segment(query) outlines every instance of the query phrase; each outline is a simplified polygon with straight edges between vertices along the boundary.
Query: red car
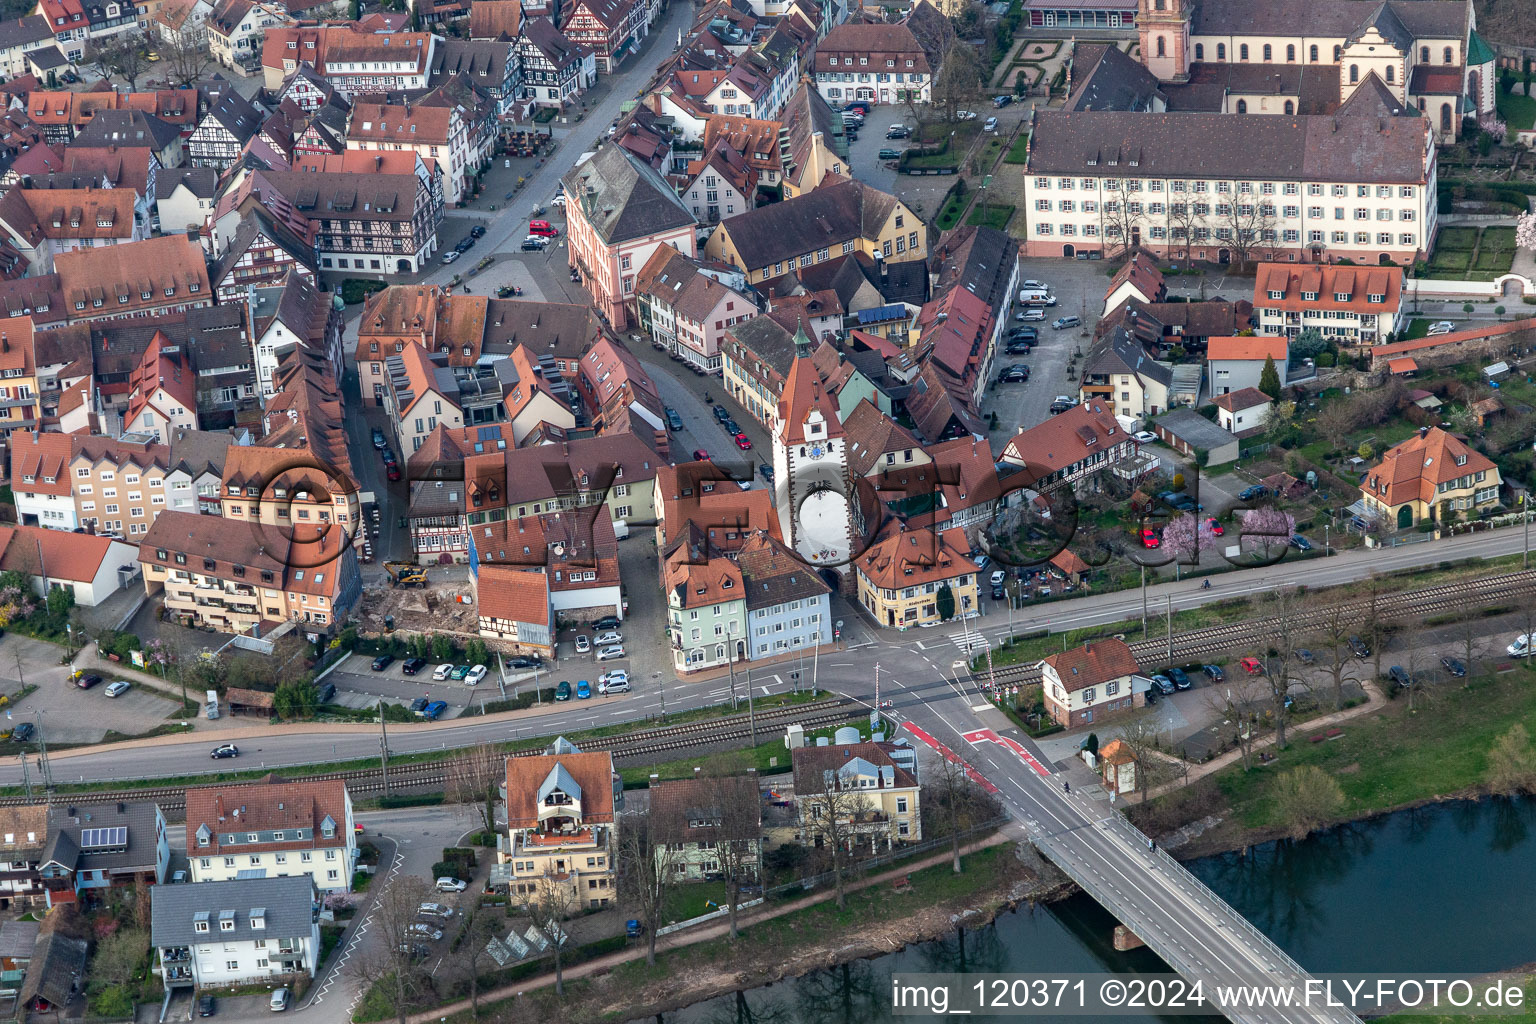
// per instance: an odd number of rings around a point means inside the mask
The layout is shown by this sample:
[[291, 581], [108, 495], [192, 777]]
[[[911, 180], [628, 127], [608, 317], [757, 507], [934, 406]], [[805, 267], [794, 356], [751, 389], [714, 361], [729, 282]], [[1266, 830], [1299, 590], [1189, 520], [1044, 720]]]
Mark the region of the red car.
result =
[[750, 450], [752, 447], [752, 442], [747, 438], [745, 434], [737, 433], [734, 439], [738, 448], [742, 450]]
[[1240, 660], [1240, 664], [1244, 671], [1251, 675], [1258, 675], [1263, 674], [1264, 669], [1262, 663], [1256, 657], [1246, 657]]
[[1208, 517], [1206, 523], [1213, 535], [1218, 536], [1224, 535], [1224, 529], [1220, 523], [1213, 517]]
[[1155, 529], [1148, 527], [1144, 527], [1141, 531], [1141, 539], [1145, 547], [1154, 549], [1160, 547], [1160, 537]]
[[386, 475], [388, 480], [392, 482], [401, 480], [401, 473], [396, 463], [389, 463], [386, 468]]
[[697, 449], [692, 452], [694, 461], [711, 461], [710, 456], [706, 449]]

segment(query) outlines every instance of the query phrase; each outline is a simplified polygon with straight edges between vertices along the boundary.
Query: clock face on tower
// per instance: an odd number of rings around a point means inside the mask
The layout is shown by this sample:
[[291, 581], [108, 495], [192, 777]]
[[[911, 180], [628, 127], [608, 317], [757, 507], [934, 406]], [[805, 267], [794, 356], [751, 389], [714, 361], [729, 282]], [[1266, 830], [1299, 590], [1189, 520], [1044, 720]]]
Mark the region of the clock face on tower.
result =
[[819, 445], [811, 445], [808, 450], [808, 456], [812, 459], [818, 459], [822, 457], [824, 453], [823, 447]]

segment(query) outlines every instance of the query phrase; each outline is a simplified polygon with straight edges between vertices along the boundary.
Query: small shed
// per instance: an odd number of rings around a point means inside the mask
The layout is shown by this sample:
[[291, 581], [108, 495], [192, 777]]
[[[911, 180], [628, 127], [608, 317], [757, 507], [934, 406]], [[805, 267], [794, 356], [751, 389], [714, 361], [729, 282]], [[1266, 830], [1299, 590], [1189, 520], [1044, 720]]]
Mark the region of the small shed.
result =
[[240, 714], [275, 718], [275, 693], [235, 687], [231, 687], [226, 690], [225, 699], [231, 715]]
[[1411, 357], [1404, 357], [1390, 359], [1387, 364], [1390, 375], [1412, 378], [1416, 376], [1419, 368], [1415, 360]]
[[1473, 403], [1470, 407], [1470, 411], [1476, 419], [1480, 427], [1486, 427], [1492, 418], [1506, 410], [1501, 398], [1491, 396]]
[[1208, 468], [1235, 462], [1239, 457], [1240, 443], [1237, 437], [1190, 408], [1178, 408], [1165, 413], [1154, 422], [1153, 430], [1160, 438], [1186, 456], [1199, 459], [1198, 453], [1205, 452], [1204, 466]]
[[1511, 371], [1509, 364], [1503, 360], [1482, 368], [1482, 373], [1487, 381], [1493, 382], [1500, 380], [1507, 376]]
[[1069, 550], [1063, 549], [1050, 559], [1050, 564], [1055, 568], [1066, 574], [1069, 581], [1075, 583], [1080, 583], [1090, 571], [1090, 566], [1079, 557]]
[[1113, 794], [1124, 795], [1135, 791], [1137, 765], [1135, 756], [1129, 746], [1120, 739], [1114, 739], [1098, 751], [1099, 766], [1105, 788]]

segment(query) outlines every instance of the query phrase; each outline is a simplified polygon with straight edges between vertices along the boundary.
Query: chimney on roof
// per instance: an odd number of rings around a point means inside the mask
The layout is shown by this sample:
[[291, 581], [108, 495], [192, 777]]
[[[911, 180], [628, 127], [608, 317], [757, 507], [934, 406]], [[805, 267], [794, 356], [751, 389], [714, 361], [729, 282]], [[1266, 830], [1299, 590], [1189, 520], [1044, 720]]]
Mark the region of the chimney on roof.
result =
[[1419, 429], [1419, 435], [1420, 439], [1424, 439], [1427, 436], [1428, 428], [1427, 426], [1421, 426]]

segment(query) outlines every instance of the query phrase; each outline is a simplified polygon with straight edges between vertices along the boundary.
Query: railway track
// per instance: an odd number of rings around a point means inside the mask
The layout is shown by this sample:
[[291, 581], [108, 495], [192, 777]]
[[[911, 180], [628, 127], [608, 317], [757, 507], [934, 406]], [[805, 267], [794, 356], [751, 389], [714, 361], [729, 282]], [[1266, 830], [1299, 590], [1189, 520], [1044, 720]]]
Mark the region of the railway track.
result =
[[[1395, 593], [1385, 593], [1376, 598], [1377, 617], [1387, 621], [1418, 618], [1480, 606], [1485, 606], [1525, 595], [1536, 594], [1536, 571], [1513, 573]], [[1252, 619], [1175, 633], [1173, 640], [1173, 665], [1195, 661], [1207, 655], [1266, 647], [1273, 628], [1265, 619]], [[1358, 598], [1314, 610], [1304, 610], [1296, 615], [1293, 628], [1303, 632], [1320, 627], [1337, 612], [1367, 621], [1371, 603], [1370, 598]], [[1170, 659], [1167, 638], [1135, 641], [1128, 644], [1140, 665], [1167, 663]], [[1017, 665], [997, 668], [994, 675], [999, 685], [1024, 685], [1040, 681], [1040, 672], [1035, 665]], [[981, 666], [972, 672], [977, 678], [988, 678], [984, 657]]]
[[[607, 750], [620, 763], [750, 738], [751, 722], [745, 713], [728, 717], [582, 741], [581, 748], [587, 751]], [[759, 740], [794, 722], [813, 729], [848, 721], [863, 709], [848, 698], [841, 697], [799, 707], [769, 709], [754, 715]], [[181, 820], [185, 807], [185, 786], [55, 793], [52, 803], [80, 806], [121, 801], [155, 801], [170, 820]], [[445, 789], [455, 777], [456, 760], [391, 764], [388, 770], [388, 790]], [[384, 793], [385, 785], [380, 768], [303, 774], [306, 780], [344, 780], [353, 796]], [[0, 806], [18, 806], [27, 803], [24, 797], [0, 797]], [[512, 756], [537, 756], [541, 749], [517, 751]]]

